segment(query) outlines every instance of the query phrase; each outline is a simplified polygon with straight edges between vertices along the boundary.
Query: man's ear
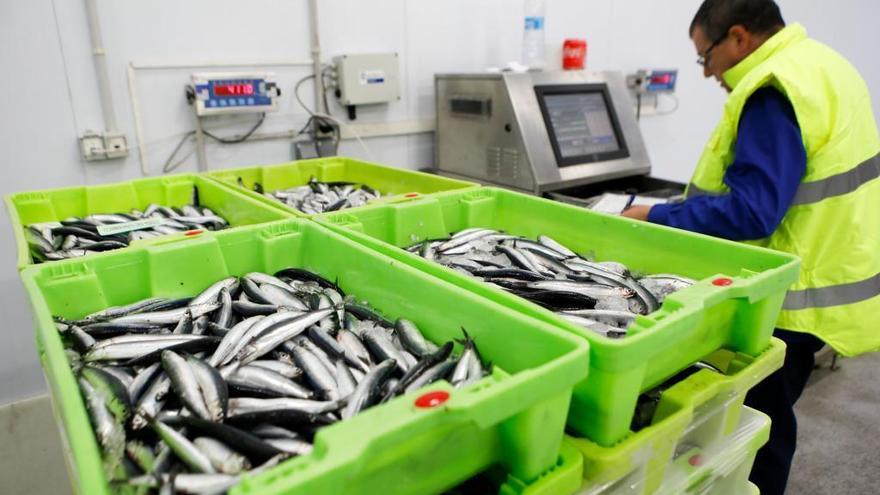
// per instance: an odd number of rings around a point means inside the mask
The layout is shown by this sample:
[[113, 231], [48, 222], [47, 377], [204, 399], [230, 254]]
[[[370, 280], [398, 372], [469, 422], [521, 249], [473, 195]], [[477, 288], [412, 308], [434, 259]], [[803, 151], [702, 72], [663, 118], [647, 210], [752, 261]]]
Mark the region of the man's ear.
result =
[[729, 29], [728, 34], [733, 40], [738, 51], [741, 52], [749, 51], [751, 47], [753, 35], [742, 25], [734, 25]]

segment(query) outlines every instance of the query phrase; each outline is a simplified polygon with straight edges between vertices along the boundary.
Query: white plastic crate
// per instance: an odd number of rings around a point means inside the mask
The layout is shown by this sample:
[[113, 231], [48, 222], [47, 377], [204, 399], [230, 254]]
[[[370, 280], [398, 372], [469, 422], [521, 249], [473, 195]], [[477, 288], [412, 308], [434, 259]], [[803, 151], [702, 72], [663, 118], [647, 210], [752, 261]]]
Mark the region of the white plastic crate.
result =
[[695, 494], [693, 495], [738, 495], [744, 493], [757, 493], [757, 488], [750, 484], [748, 480], [757, 452], [769, 440], [770, 419], [762, 413], [744, 406], [739, 426], [731, 436], [709, 448], [681, 451], [679, 456], [667, 472], [667, 477], [657, 494], [666, 495]]

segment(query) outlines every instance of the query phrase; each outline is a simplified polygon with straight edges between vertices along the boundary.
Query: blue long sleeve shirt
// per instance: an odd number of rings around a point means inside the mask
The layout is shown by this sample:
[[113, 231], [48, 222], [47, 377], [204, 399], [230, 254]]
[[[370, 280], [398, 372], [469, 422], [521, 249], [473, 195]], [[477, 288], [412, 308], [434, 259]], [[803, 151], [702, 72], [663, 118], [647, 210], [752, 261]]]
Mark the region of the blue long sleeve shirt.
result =
[[739, 122], [734, 161], [726, 170], [723, 180], [730, 189], [730, 193], [715, 196], [705, 195], [690, 198], [681, 203], [657, 205], [650, 210], [648, 221], [687, 230], [739, 241], [765, 238], [772, 234], [780, 224], [792, 202], [806, 170], [806, 152], [792, 105], [786, 97], [775, 88], [765, 87], [755, 92], [746, 102]]

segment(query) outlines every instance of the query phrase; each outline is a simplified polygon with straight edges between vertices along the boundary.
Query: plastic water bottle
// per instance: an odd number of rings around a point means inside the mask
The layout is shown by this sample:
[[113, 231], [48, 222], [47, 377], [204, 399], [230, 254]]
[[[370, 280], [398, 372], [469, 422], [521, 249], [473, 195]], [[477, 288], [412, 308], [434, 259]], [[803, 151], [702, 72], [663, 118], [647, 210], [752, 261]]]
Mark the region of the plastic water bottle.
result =
[[525, 0], [524, 34], [523, 41], [523, 64], [531, 69], [543, 69], [546, 63], [544, 51], [545, 45], [545, 31], [544, 27], [545, 17], [545, 0]]

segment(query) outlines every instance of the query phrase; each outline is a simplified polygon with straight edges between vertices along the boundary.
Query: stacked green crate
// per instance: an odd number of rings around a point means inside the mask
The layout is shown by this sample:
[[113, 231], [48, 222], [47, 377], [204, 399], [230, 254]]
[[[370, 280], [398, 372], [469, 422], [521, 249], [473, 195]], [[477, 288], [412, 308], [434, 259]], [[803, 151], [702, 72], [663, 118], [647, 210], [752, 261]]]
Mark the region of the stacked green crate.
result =
[[[755, 357], [720, 350], [703, 359], [723, 373], [703, 369], [666, 389], [661, 396], [650, 425], [633, 434], [615, 446], [604, 447], [583, 438], [567, 438], [584, 456], [585, 495], [639, 495], [685, 493], [684, 489], [702, 480], [707, 483], [716, 477], [728, 479], [721, 486], [744, 486], [751, 464], [747, 456], [735, 457], [732, 467], [725, 454], [732, 444], [741, 450], [754, 453], [766, 440], [763, 421], [758, 421], [743, 402], [748, 391], [782, 366], [785, 350], [784, 342], [773, 338], [769, 349]], [[710, 461], [725, 465], [712, 470], [698, 469], [700, 463], [708, 465]], [[737, 477], [729, 474], [740, 467]], [[751, 425], [743, 431], [743, 423]], [[745, 469], [745, 477], [739, 476]]]

